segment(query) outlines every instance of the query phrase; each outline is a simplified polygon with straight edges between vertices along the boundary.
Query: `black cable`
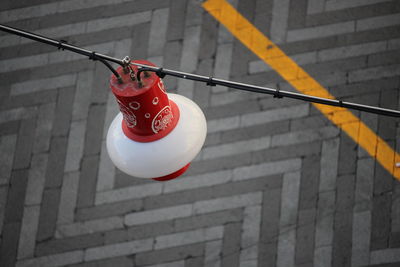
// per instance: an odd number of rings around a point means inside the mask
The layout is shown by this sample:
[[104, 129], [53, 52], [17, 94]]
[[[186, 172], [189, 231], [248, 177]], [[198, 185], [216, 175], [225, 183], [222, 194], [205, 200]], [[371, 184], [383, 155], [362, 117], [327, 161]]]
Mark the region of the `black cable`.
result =
[[123, 82], [122, 78], [119, 74], [107, 61], [103, 59], [98, 57], [96, 52], [94, 51], [93, 50], [90, 56], [89, 55], [89, 60], [97, 61], [97, 60], [104, 64], [105, 66], [109, 68], [111, 72], [115, 75], [118, 80], [119, 83], [121, 83]]
[[345, 102], [341, 100], [323, 98], [319, 97], [286, 91], [264, 87], [235, 82], [204, 76], [171, 70], [160, 68], [132, 62], [131, 64], [141, 67], [142, 71], [162, 72], [163, 76], [168, 75], [180, 78], [188, 79], [196, 81], [204, 82], [208, 84], [212, 83], [212, 85], [219, 85], [241, 90], [272, 95], [277, 98], [281, 98], [286, 97], [310, 102], [346, 108], [363, 111], [376, 114], [395, 117], [400, 117], [400, 111], [354, 103], [349, 102]]
[[[126, 69], [130, 64], [140, 67], [137, 74], [137, 78], [140, 83], [140, 74], [144, 71], [151, 71], [156, 73], [161, 79], [167, 75], [168, 75], [180, 78], [203, 82], [211, 86], [219, 85], [241, 90], [272, 95], [278, 98], [286, 97], [310, 102], [358, 110], [381, 115], [396, 117], [400, 117], [400, 111], [342, 101], [343, 100], [330, 99], [286, 91], [264, 87], [218, 79], [211, 77], [204, 76], [150, 66], [143, 64], [126, 61], [80, 48], [69, 44], [62, 40], [60, 41], [52, 39], [15, 28], [0, 24], [0, 30], [33, 40], [51, 45], [63, 50], [67, 50], [87, 56], [93, 60], [99, 60], [109, 68], [116, 76], [120, 78], [119, 74], [112, 68], [108, 61], [116, 63], [122, 66]], [[130, 78], [133, 80], [134, 76]]]
[[68, 50], [88, 57], [92, 60], [98, 60], [107, 66], [113, 73], [117, 78], [119, 82], [122, 82], [122, 79], [118, 73], [107, 61], [110, 61], [118, 64], [124, 66], [123, 61], [109, 56], [104, 55], [91, 51], [69, 44], [64, 40], [57, 40], [36, 34], [1, 24], [0, 25], [0, 30], [36, 41], [57, 47], [58, 50]]

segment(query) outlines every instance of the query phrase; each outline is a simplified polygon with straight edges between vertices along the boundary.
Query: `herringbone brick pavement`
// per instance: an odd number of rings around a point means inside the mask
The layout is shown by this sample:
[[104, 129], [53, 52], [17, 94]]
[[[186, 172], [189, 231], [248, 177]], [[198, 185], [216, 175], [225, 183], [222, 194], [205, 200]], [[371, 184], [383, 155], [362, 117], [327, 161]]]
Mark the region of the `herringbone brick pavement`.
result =
[[[163, 183], [129, 177], [113, 167], [105, 150], [105, 134], [118, 109], [108, 87], [109, 71], [101, 64], [88, 61], [80, 56], [0, 32], [0, 266], [223, 266], [400, 266], [400, 184], [360, 147], [308, 103], [245, 92], [166, 77], [167, 90], [190, 97], [201, 106], [207, 117], [208, 133], [205, 146], [183, 178]], [[0, 4], [0, 22], [32, 31], [120, 58], [128, 55], [135, 59], [148, 59], [163, 67], [294, 91], [286, 82], [248, 50], [204, 10], [199, 0], [99, 0], [25, 1], [3, 0]], [[238, 11], [275, 42], [311, 75], [339, 99], [396, 109], [400, 108], [400, 1], [394, 0], [231, 0]], [[353, 112], [396, 150], [400, 151], [400, 124], [398, 119], [357, 112]]]

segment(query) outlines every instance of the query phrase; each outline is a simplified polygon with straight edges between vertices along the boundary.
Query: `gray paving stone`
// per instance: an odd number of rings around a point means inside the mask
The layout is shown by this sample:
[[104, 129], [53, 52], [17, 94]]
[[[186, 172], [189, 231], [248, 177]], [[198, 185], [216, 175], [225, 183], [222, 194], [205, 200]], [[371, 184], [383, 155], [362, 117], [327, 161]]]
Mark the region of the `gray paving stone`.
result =
[[38, 154], [33, 156], [31, 161], [32, 167], [29, 171], [25, 200], [25, 205], [36, 205], [41, 203], [42, 199], [42, 194], [44, 189], [45, 181], [45, 175], [47, 166], [48, 154]]
[[374, 163], [373, 159], [367, 158], [363, 159], [359, 159], [357, 163], [356, 185], [355, 186], [355, 205], [354, 209], [359, 212], [371, 209], [373, 191]]
[[209, 14], [208, 13], [204, 13], [203, 17], [203, 21], [201, 30], [201, 45], [199, 51], [199, 60], [212, 58], [215, 54], [217, 48], [218, 32], [218, 24], [216, 20]]
[[100, 232], [106, 231], [123, 228], [123, 218], [114, 216], [115, 217], [110, 217], [102, 219], [80, 222], [70, 224], [60, 225], [58, 226], [57, 233], [56, 237], [60, 238], [61, 237], [70, 237]]
[[54, 111], [56, 106], [55, 103], [51, 103], [47, 104], [40, 105], [39, 112], [35, 132], [35, 141], [33, 147], [33, 152], [35, 153], [49, 151], [50, 147], [50, 141], [54, 118]]
[[155, 239], [155, 243], [154, 248], [157, 249], [161, 249], [165, 248], [178, 246], [185, 245], [212, 240], [221, 239], [223, 235], [223, 226], [215, 226], [208, 228], [201, 228], [196, 230], [166, 235], [159, 236]]
[[86, 128], [86, 121], [75, 121], [70, 124], [70, 129], [68, 139], [64, 171], [67, 172], [75, 171], [79, 170], [82, 157], [83, 156], [84, 140]]
[[[22, 221], [23, 211], [27, 182], [28, 178], [28, 174], [27, 170], [17, 170], [12, 172], [10, 182], [7, 199], [7, 203], [5, 207], [4, 224], [11, 223], [18, 223]], [[3, 228], [3, 232], [5, 231]]]
[[77, 202], [77, 207], [79, 208], [92, 206], [95, 201], [96, 187], [96, 183], [98, 166], [98, 162], [99, 156], [89, 156], [83, 158], [81, 172], [79, 180], [79, 186]]
[[[205, 211], [210, 212], [214, 209], [219, 210], [234, 208], [233, 206], [237, 205], [240, 207], [251, 203], [258, 204], [258, 197], [256, 193], [260, 188], [269, 187], [276, 187], [279, 182], [279, 175], [272, 175], [267, 177], [269, 179], [262, 178], [246, 181], [234, 183], [230, 183], [226, 185], [217, 185], [211, 188], [207, 188], [174, 193], [170, 194], [153, 197], [145, 200], [144, 205], [145, 209], [152, 209], [156, 207], [162, 207], [180, 204], [191, 203], [196, 202], [198, 207]], [[232, 203], [226, 203], [222, 200], [225, 199], [232, 199], [236, 201]], [[214, 207], [210, 206], [215, 203], [219, 203], [219, 206]], [[212, 198], [221, 197], [213, 202]], [[247, 194], [249, 192], [254, 192], [255, 195]], [[235, 197], [229, 198], [229, 196], [234, 196], [239, 195]]]
[[[172, 69], [179, 69], [182, 45], [183, 44], [179, 41], [168, 41], [165, 46], [164, 67]], [[169, 76], [166, 76], [163, 80], [167, 91], [171, 93], [171, 90], [175, 90], [177, 87], [177, 78]]]
[[353, 217], [353, 224], [352, 228], [353, 230], [352, 245], [352, 249], [351, 266], [361, 266], [369, 264], [370, 252], [370, 239], [371, 231], [370, 233], [371, 221], [371, 211], [363, 211], [365, 212], [355, 213]]
[[252, 151], [262, 150], [270, 147], [271, 137], [267, 136], [256, 139], [252, 139], [244, 141], [240, 141], [232, 143], [227, 143], [222, 145], [216, 146], [208, 147], [203, 150], [202, 159], [210, 159], [238, 154], [244, 153]]
[[[203, 110], [209, 106], [209, 101], [211, 93], [211, 88], [204, 83], [196, 83], [194, 89], [193, 95], [193, 99], [195, 102]], [[198, 69], [198, 73], [211, 76], [212, 68], [214, 61], [213, 59], [204, 59], [206, 60], [201, 60], [199, 63]]]
[[323, 142], [321, 154], [320, 177], [319, 188], [319, 192], [334, 190], [336, 187], [336, 182], [338, 163], [339, 150], [339, 146], [340, 140], [337, 138], [329, 140]]
[[389, 236], [390, 232], [390, 215], [391, 199], [389, 194], [381, 194], [383, 195], [374, 196], [373, 201], [372, 213], [371, 224], [371, 234], [370, 249], [373, 250], [384, 249], [388, 247]]
[[241, 247], [242, 249], [240, 253], [240, 265], [244, 266], [245, 265], [256, 265], [258, 261], [258, 247], [257, 245], [259, 241], [260, 230], [261, 218], [261, 205], [254, 205], [245, 207], [243, 214], [242, 232], [241, 243]]
[[[109, 90], [109, 81], [108, 77], [110, 77], [110, 73], [108, 68], [107, 68], [101, 63], [96, 61], [94, 70], [93, 77], [103, 77], [105, 78], [97, 79], [93, 79], [92, 85], [91, 96], [91, 106], [89, 107], [88, 122], [92, 111], [92, 108], [99, 107], [105, 103], [107, 99]], [[115, 43], [116, 42], [110, 42], [111, 49], [114, 49]], [[104, 117], [104, 114], [103, 116], [99, 116], [99, 120], [100, 119]]]
[[204, 244], [198, 243], [199, 244], [194, 244], [183, 246], [177, 247], [173, 249], [169, 248], [160, 250], [149, 251], [151, 252], [138, 253], [135, 257], [135, 264], [139, 266], [149, 265], [158, 263], [174, 261], [186, 258], [194, 258], [203, 255], [204, 251]]
[[[104, 141], [103, 140], [100, 155], [99, 169], [98, 172], [97, 183], [96, 190], [99, 191], [109, 190], [113, 188], [115, 183], [116, 169], [111, 160], [109, 157], [106, 147], [106, 142]], [[108, 129], [103, 132], [106, 133], [108, 132]]]
[[[8, 186], [1, 186], [0, 189], [0, 232], [2, 232], [4, 221], [5, 209], [7, 201], [8, 191]], [[0, 241], [1, 243], [1, 239]]]
[[368, 57], [368, 66], [374, 67], [373, 66], [385, 65], [396, 64], [399, 60], [399, 54], [398, 50], [394, 51], [390, 51], [376, 54], [370, 55]]
[[36, 236], [38, 225], [40, 209], [39, 205], [36, 206], [24, 207], [24, 214], [22, 222], [21, 229], [20, 237], [18, 245], [18, 259], [30, 258], [34, 256], [34, 252], [36, 241]]
[[316, 156], [309, 156], [304, 159], [302, 163], [302, 167], [300, 187], [299, 209], [302, 210], [311, 209], [315, 209], [317, 201], [318, 195], [319, 183], [320, 167], [320, 163]]
[[316, 212], [315, 208], [305, 209], [299, 210], [298, 217], [298, 223], [299, 227], [297, 229], [296, 243], [295, 256], [295, 264], [297, 265], [304, 264], [308, 265], [313, 262], [315, 245], [315, 240], [314, 242], [315, 234], [315, 218]]
[[20, 230], [21, 226], [21, 222], [16, 222], [12, 223], [8, 223], [4, 225], [3, 230], [0, 251], [0, 262], [2, 266], [9, 267], [15, 266], [16, 259], [17, 255], [18, 239], [18, 234]]
[[[187, 72], [195, 72], [197, 68], [198, 53], [200, 45], [200, 26], [189, 26], [185, 28], [184, 39], [180, 64], [180, 69], [184, 70]], [[179, 93], [190, 98], [194, 97], [193, 96], [193, 81], [182, 80], [178, 80], [178, 87], [177, 89]]]
[[312, 0], [308, 2], [307, 9], [307, 14], [311, 14], [320, 13], [323, 11], [324, 11], [324, 1]]
[[290, 227], [290, 229], [284, 229], [279, 235], [278, 245], [277, 252], [277, 261], [276, 266], [294, 266], [295, 253], [296, 231], [293, 227]]
[[72, 105], [75, 91], [75, 87], [67, 87], [69, 88], [60, 89], [55, 112], [52, 133], [53, 136], [65, 136], [68, 134], [71, 117]]
[[[272, 266], [276, 265], [277, 255], [277, 251], [279, 227], [279, 217], [280, 207], [281, 189], [279, 186], [278, 188], [268, 189], [264, 191], [263, 195], [263, 199], [262, 220], [260, 232], [259, 259], [259, 265]], [[264, 204], [269, 203], [266, 205]]]
[[[233, 42], [234, 45], [233, 50], [233, 55], [230, 76], [231, 74], [231, 79], [234, 80], [242, 81], [244, 80], [240, 78], [234, 78], [232, 77], [243, 76], [247, 76], [247, 72], [248, 70], [247, 66], [249, 61], [253, 61], [258, 57], [254, 56], [246, 47], [244, 47], [239, 41], [235, 40]], [[231, 34], [227, 33], [229, 37], [228, 39], [231, 43], [233, 41], [229, 38], [232, 38]], [[251, 79], [251, 84], [256, 84], [258, 83], [254, 80], [256, 79]], [[222, 30], [221, 29], [220, 34], [224, 32], [226, 31]], [[223, 40], [227, 38], [222, 38]], [[265, 73], [264, 76], [265, 78]]]
[[183, 205], [154, 210], [140, 212], [136, 212], [125, 215], [124, 220], [124, 225], [130, 226], [151, 223], [160, 221], [165, 220], [172, 220], [177, 218], [186, 217], [192, 215], [192, 205], [188, 204], [187, 205]]
[[17, 96], [10, 96], [8, 99], [4, 97], [1, 104], [3, 109], [13, 108], [23, 106], [23, 105], [30, 106], [34, 106], [51, 102], [55, 102], [57, 97], [57, 93], [53, 90], [47, 90], [47, 91], [31, 93]]
[[8, 184], [11, 176], [13, 161], [14, 154], [15, 152], [17, 137], [16, 135], [6, 135], [1, 137], [0, 142], [0, 184]]
[[168, 41], [181, 39], [183, 36], [184, 28], [184, 24], [186, 13], [185, 11], [186, 7], [186, 1], [184, 0], [179, 0], [177, 1], [172, 1], [170, 4], [170, 14], [168, 22], [168, 26], [167, 39]]
[[238, 208], [236, 209], [232, 209], [220, 211], [204, 214], [186, 218], [179, 218], [174, 221], [174, 227], [175, 231], [182, 231], [213, 226], [223, 225], [227, 225], [232, 224], [236, 222], [240, 222], [242, 219], [242, 208]]
[[299, 197], [300, 181], [301, 177], [300, 172], [293, 172], [291, 173], [285, 173], [283, 176], [281, 198], [280, 225], [281, 229], [282, 227], [294, 225], [296, 222]]
[[387, 26], [397, 25], [398, 23], [399, 17], [400, 19], [399, 14], [389, 14], [391, 15], [372, 17], [374, 18], [368, 18], [360, 20], [357, 21], [357, 28], [356, 26], [357, 31], [363, 31], [378, 28], [389, 27]]
[[283, 146], [300, 143], [310, 142], [319, 140], [325, 138], [332, 138], [338, 136], [339, 131], [336, 127], [329, 126], [314, 130], [307, 130], [287, 133], [283, 134], [275, 135], [272, 137], [271, 146], [275, 147], [276, 146]]
[[120, 256], [128, 255], [139, 252], [149, 250], [153, 247], [153, 239], [147, 239], [145, 240], [138, 240], [117, 244], [109, 245], [87, 249], [85, 252], [85, 261], [89, 261], [96, 260], [113, 257]]
[[43, 198], [40, 210], [41, 210], [39, 218], [39, 224], [37, 233], [36, 238], [37, 241], [43, 241], [53, 237], [56, 229], [57, 215], [57, 208], [59, 203], [60, 195], [60, 188], [51, 188], [49, 189], [45, 189], [43, 193]]
[[129, 256], [125, 257], [116, 257], [108, 259], [83, 263], [76, 264], [70, 265], [68, 266], [75, 267], [100, 267], [115, 266], [119, 266], [124, 267], [133, 266], [133, 259]]
[[12, 135], [17, 133], [19, 128], [20, 122], [19, 120], [12, 120], [14, 121], [4, 122], [6, 123], [1, 123], [0, 132], [1, 135]]
[[245, 167], [235, 168], [233, 172], [233, 180], [236, 181], [245, 180], [257, 177], [261, 177], [269, 175], [282, 173], [287, 172], [295, 171], [300, 169], [301, 161], [300, 159], [289, 159], [285, 160], [255, 165], [249, 167]]
[[305, 0], [302, 0], [298, 1], [291, 1], [290, 4], [290, 13], [288, 19], [288, 28], [290, 29], [294, 29], [304, 27], [305, 25], [307, 14], [307, 3], [309, 3]]
[[103, 234], [99, 233], [95, 233], [93, 234], [85, 235], [60, 239], [54, 239], [37, 244], [35, 251], [35, 255], [40, 256], [38, 257], [55, 254], [62, 253], [79, 249], [84, 249], [88, 247], [92, 247], [99, 246], [103, 244], [104, 240]]
[[356, 151], [357, 146], [352, 139], [342, 132], [340, 137], [341, 139], [339, 149], [338, 175], [347, 174], [353, 174], [355, 171], [356, 166], [355, 161], [355, 160], [357, 156], [357, 149]]
[[166, 40], [167, 29], [169, 16], [169, 11], [168, 7], [163, 9], [158, 9], [153, 11], [152, 16], [149, 38], [148, 56], [159, 56], [163, 54], [163, 51]]
[[[381, 118], [383, 119], [379, 121], [378, 126], [378, 130], [379, 136], [383, 139], [389, 141], [389, 140], [393, 140], [395, 139], [396, 131], [396, 122], [387, 118]], [[395, 109], [397, 108], [398, 90], [392, 89], [394, 90], [386, 90], [381, 92], [380, 99], [380, 105], [381, 105], [387, 108]]]
[[63, 266], [80, 262], [82, 262], [84, 253], [82, 250], [76, 250], [74, 251], [57, 254], [29, 259], [23, 261], [19, 261], [17, 265], [15, 265], [19, 267], [34, 266], [39, 266], [48, 267], [59, 266]]
[[218, 266], [220, 265], [221, 251], [222, 244], [222, 240], [216, 240], [214, 241], [210, 241], [206, 243], [205, 249], [204, 266], [210, 266], [210, 267], [214, 266]]
[[336, 196], [335, 195], [335, 191], [328, 191], [319, 194], [316, 221], [315, 246], [317, 248], [325, 246], [332, 246], [333, 236], [333, 230], [335, 207]]
[[196, 25], [200, 25], [202, 22], [202, 16], [203, 10], [201, 7], [201, 2], [194, 0], [187, 0], [185, 22], [185, 27], [195, 26]]
[[399, 249], [388, 249], [386, 250], [378, 250], [371, 253], [371, 258], [370, 262], [373, 264], [380, 264], [385, 263], [398, 262], [399, 260]]
[[350, 266], [351, 262], [351, 258], [352, 238], [351, 236], [353, 219], [352, 212], [354, 201], [354, 176], [347, 175], [345, 176], [339, 176], [337, 180], [337, 184], [336, 211], [334, 223], [334, 232], [333, 245], [332, 266]]
[[164, 193], [168, 193], [198, 188], [202, 187], [213, 186], [219, 184], [223, 184], [229, 182], [232, 178], [232, 171], [228, 170], [229, 171], [221, 171], [199, 175], [185, 177], [185, 179], [181, 180], [177, 180], [168, 182], [164, 184], [163, 191]]
[[87, 22], [86, 32], [100, 31], [101, 30], [112, 28], [117, 28], [122, 26], [139, 24], [145, 22], [149, 21], [151, 19], [151, 15], [149, 11], [144, 12], [136, 13], [135, 16], [129, 15], [121, 16], [110, 18], [106, 18], [94, 20]]
[[221, 258], [222, 256], [221, 266], [224, 267], [230, 266], [234, 267], [239, 265], [239, 262], [241, 238], [240, 231], [241, 233], [241, 223], [230, 223], [226, 225], [225, 224], [222, 251]]
[[256, 205], [261, 203], [261, 192], [254, 192], [254, 193], [239, 195], [233, 197], [229, 197], [210, 200], [199, 201], [194, 203], [193, 210], [194, 214], [199, 214], [229, 209], [241, 207], [248, 206]]
[[29, 167], [34, 140], [34, 129], [36, 121], [35, 119], [27, 119], [21, 121], [16, 145], [15, 150], [13, 164], [13, 169], [21, 169]]
[[50, 147], [50, 151], [47, 164], [46, 176], [45, 187], [48, 188], [57, 188], [61, 187], [64, 174], [64, 169], [65, 161], [67, 146], [67, 137], [53, 137], [51, 141]]
[[72, 113], [72, 120], [76, 120], [83, 119], [87, 118], [90, 101], [93, 79], [93, 71], [87, 71], [83, 72], [80, 72], [77, 77], [76, 84], [76, 91], [73, 102]]
[[309, 39], [325, 37], [333, 35], [337, 35], [341, 34], [350, 33], [355, 31], [355, 21], [349, 21], [347, 22], [343, 22], [335, 24], [320, 26], [310, 28], [306, 28], [294, 30], [289, 30], [287, 33], [287, 41], [289, 42], [300, 41]]
[[367, 69], [353, 71], [349, 73], [349, 82], [355, 82], [373, 79], [384, 78], [386, 78], [396, 76], [400, 73], [398, 64], [396, 65], [382, 66], [369, 68]]
[[[284, 133], [288, 131], [290, 122], [289, 120], [282, 120], [280, 121], [272, 122], [265, 124], [261, 124], [244, 128], [235, 129], [224, 131], [220, 133], [212, 134], [216, 137], [215, 141], [211, 140], [204, 146], [207, 147], [213, 145], [213, 143], [220, 143], [222, 139], [225, 142], [232, 142], [249, 139], [254, 139]], [[210, 133], [207, 137], [208, 139], [212, 136]]]
[[186, 267], [199, 267], [203, 266], [204, 262], [204, 257], [197, 257], [195, 258], [189, 258], [185, 260], [184, 265]]
[[147, 51], [150, 28], [150, 23], [146, 23], [133, 27], [132, 32], [132, 37], [135, 41], [135, 45], [131, 45], [130, 57], [133, 59], [142, 59], [147, 58]]
[[289, 9], [290, 1], [287, 0], [283, 1], [277, 1], [275, 0], [273, 5], [272, 16], [271, 24], [270, 37], [273, 42], [277, 44], [278, 44], [282, 43], [286, 41], [287, 23], [289, 14]]
[[76, 204], [78, 188], [79, 180], [79, 172], [75, 172], [71, 173], [66, 173], [64, 176], [63, 182], [61, 190], [60, 202], [57, 219], [57, 224], [61, 224], [72, 223], [74, 220], [74, 216]]
[[97, 219], [106, 218], [104, 217], [123, 215], [131, 212], [135, 212], [141, 210], [143, 202], [142, 199], [132, 199], [134, 200], [121, 201], [114, 203], [99, 205], [93, 207], [83, 208], [77, 209], [74, 217], [75, 221], [83, 221]]
[[399, 232], [394, 232], [392, 229], [392, 232], [390, 236], [389, 245], [389, 247], [394, 248], [399, 247], [400, 245], [400, 236]]
[[379, 41], [377, 42], [367, 43], [363, 44], [355, 45], [348, 46], [335, 48], [322, 50], [318, 52], [318, 57], [319, 61], [336, 60], [342, 58], [352, 57], [380, 52], [385, 51], [387, 46], [387, 41]]
[[123, 188], [102, 192], [96, 193], [96, 204], [102, 204], [111, 203], [133, 199], [138, 199], [151, 196], [160, 195], [162, 191], [162, 185], [158, 183], [149, 183], [147, 184]]
[[105, 105], [92, 105], [89, 109], [89, 113], [86, 127], [86, 131], [84, 145], [83, 155], [86, 156], [96, 155], [100, 153], [101, 149], [101, 145], [103, 133], [102, 134], [104, 119], [105, 109]]

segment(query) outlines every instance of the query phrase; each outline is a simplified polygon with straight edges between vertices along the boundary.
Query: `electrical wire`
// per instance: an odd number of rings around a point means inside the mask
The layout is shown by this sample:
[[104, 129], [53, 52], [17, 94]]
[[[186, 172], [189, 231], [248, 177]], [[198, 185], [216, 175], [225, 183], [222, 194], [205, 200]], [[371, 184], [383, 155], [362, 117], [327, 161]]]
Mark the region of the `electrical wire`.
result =
[[[276, 98], [281, 98], [286, 97], [315, 103], [340, 107], [346, 108], [393, 117], [400, 117], [400, 111], [378, 107], [348, 102], [340, 100], [323, 98], [304, 94], [280, 90], [279, 88], [275, 89], [219, 79], [212, 77], [204, 76], [156, 67], [137, 63], [124, 59], [119, 59], [92, 51], [87, 50], [70, 44], [63, 40], [58, 41], [50, 38], [29, 32], [1, 24], [0, 25], [0, 30], [6, 32], [57, 47], [58, 49], [67, 50], [86, 56], [93, 60], [98, 60], [107, 66], [122, 84], [122, 79], [118, 73], [108, 62], [108, 61], [116, 63], [120, 65], [125, 69], [131, 64], [140, 67], [136, 75], [136, 78], [140, 83], [141, 79], [140, 74], [144, 71], [148, 71], [155, 72], [161, 79], [168, 75], [180, 78], [203, 82], [210, 86], [220, 85], [240, 90], [273, 95]], [[134, 80], [134, 74], [131, 73], [131, 79]]]

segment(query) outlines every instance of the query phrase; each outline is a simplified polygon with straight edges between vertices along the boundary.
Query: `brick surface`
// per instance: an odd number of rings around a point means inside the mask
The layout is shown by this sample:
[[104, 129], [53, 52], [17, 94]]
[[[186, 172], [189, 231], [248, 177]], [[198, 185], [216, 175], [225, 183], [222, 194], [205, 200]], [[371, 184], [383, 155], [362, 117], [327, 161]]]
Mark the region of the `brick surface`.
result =
[[[167, 89], [192, 98], [207, 115], [208, 131], [205, 145], [184, 176], [164, 183], [133, 178], [116, 169], [107, 155], [106, 140], [108, 126], [119, 111], [108, 85], [110, 71], [99, 62], [91, 62], [81, 56], [1, 32], [0, 37], [0, 240], [0, 266], [214, 266], [399, 266], [399, 183], [372, 157], [310, 104], [291, 99], [278, 100], [270, 96], [224, 88], [170, 77], [165, 78]], [[4, 0], [0, 6], [0, 22], [29, 30], [112, 56], [151, 60], [162, 67], [264, 86], [296, 92], [292, 86], [244, 46], [207, 12], [198, 0], [150, 1], [101, 0], [95, 1], [61, 0], [56, 3], [47, 0], [19, 1]], [[228, 0], [234, 7], [333, 95], [339, 99], [394, 109], [399, 108], [399, 22], [400, 6], [398, 1], [376, 0], [286, 0]], [[358, 117], [393, 148], [399, 149], [400, 124], [395, 118], [355, 112]]]

